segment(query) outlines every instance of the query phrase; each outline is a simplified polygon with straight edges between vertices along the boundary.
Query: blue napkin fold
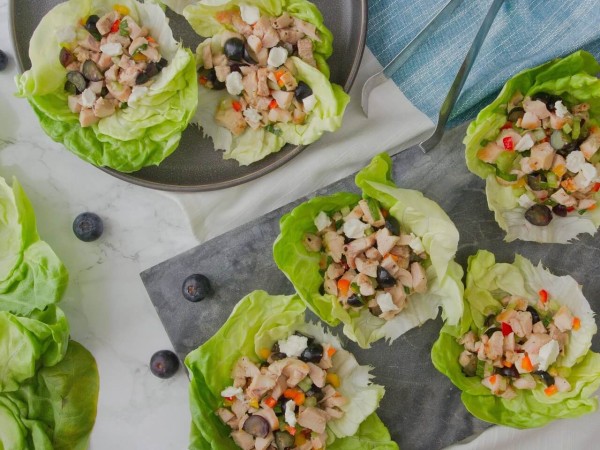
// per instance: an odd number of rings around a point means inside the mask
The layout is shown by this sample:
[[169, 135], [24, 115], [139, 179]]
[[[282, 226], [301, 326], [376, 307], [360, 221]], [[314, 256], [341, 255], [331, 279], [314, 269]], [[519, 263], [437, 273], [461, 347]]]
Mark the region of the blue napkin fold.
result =
[[[597, 59], [600, 55], [600, 2], [596, 0], [506, 0], [500, 9], [476, 60], [451, 117], [450, 125], [456, 125], [472, 118], [494, 98], [506, 80], [525, 68], [534, 67], [556, 57], [563, 56], [580, 49], [590, 51]], [[493, 0], [463, 0], [451, 18], [435, 32], [393, 77], [394, 81], [412, 103], [435, 122], [439, 109], [490, 5]], [[367, 45], [384, 67], [432, 18], [449, 0], [369, 0], [368, 7], [369, 16]]]

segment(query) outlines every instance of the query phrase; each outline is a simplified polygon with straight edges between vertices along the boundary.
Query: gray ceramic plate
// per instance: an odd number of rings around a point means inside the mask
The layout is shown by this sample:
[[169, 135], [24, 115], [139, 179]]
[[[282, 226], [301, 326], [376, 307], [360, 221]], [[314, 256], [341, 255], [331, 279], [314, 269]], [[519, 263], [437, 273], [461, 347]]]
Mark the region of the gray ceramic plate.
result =
[[[279, 152], [249, 166], [239, 166], [236, 161], [222, 159], [222, 153], [214, 150], [211, 140], [203, 137], [201, 132], [196, 126], [191, 126], [184, 132], [179, 148], [158, 166], [147, 167], [137, 172], [126, 174], [107, 169], [102, 169], [121, 179], [150, 188], [177, 191], [200, 191], [220, 189], [243, 183], [261, 176], [279, 167], [301, 152], [304, 147], [288, 145]], [[323, 14], [325, 23], [334, 35], [334, 49], [332, 57], [328, 60], [331, 70], [331, 80], [349, 90], [356, 76], [364, 48], [366, 36], [367, 16], [367, 0], [313, 0]], [[29, 42], [35, 28], [45, 14], [60, 1], [54, 0], [10, 0], [10, 15], [12, 23], [12, 36], [15, 47], [17, 59], [21, 69], [26, 71], [30, 66], [28, 51]], [[183, 18], [169, 11], [169, 15], [176, 38], [182, 39], [185, 44], [194, 50], [201, 40]]]

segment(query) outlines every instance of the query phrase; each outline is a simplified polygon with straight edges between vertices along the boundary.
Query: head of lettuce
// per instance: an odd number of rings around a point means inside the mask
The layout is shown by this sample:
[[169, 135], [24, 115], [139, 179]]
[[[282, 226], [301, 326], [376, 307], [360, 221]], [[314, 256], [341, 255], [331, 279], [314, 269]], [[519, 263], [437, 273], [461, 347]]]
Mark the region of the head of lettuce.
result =
[[[70, 0], [56, 6], [44, 16], [34, 32], [30, 42], [29, 53], [31, 68], [16, 79], [19, 96], [27, 98], [37, 116], [44, 131], [54, 140], [62, 143], [71, 151], [83, 159], [97, 166], [110, 168], [123, 172], [133, 172], [150, 165], [157, 165], [177, 148], [182, 133], [195, 111], [197, 104], [197, 86], [194, 57], [191, 52], [175, 40], [163, 10], [153, 2], [140, 3], [134, 0]], [[71, 40], [89, 16], [95, 15], [101, 17], [114, 9], [124, 11], [141, 27], [146, 27], [167, 64], [148, 87], [143, 95], [131, 96], [125, 107], [121, 106], [114, 114], [101, 118], [90, 126], [82, 127], [79, 120], [79, 114], [72, 112], [68, 104], [68, 94], [65, 89], [68, 71], [60, 62], [61, 49], [72, 44]]]
[[[593, 313], [578, 284], [571, 276], [554, 276], [540, 265], [536, 266], [521, 256], [516, 256], [514, 263], [496, 263], [494, 255], [486, 251], [481, 251], [469, 258], [465, 296], [465, 312], [458, 326], [445, 325], [432, 349], [433, 365], [448, 377], [462, 391], [461, 398], [466, 408], [479, 419], [498, 424], [520, 428], [529, 428], [542, 426], [557, 418], [570, 418], [594, 411], [597, 407], [597, 399], [592, 395], [600, 385], [600, 355], [590, 350], [592, 339], [597, 329]], [[511, 336], [521, 333], [512, 319], [502, 323], [502, 330], [498, 337], [507, 344], [502, 344], [502, 368], [496, 366], [491, 375], [486, 368], [479, 368], [493, 350], [494, 324], [489, 318], [511, 315], [523, 307], [516, 306], [523, 299], [529, 309], [515, 313], [524, 316], [535, 312], [537, 319], [534, 330], [550, 329], [546, 334], [536, 331], [528, 337], [519, 338], [515, 364], [508, 366]], [[470, 345], [465, 336], [474, 334], [484, 341], [487, 335], [492, 337], [477, 352], [477, 370], [470, 373], [461, 362]], [[561, 310], [568, 310], [573, 317], [573, 322], [559, 324], [558, 317]], [[543, 347], [552, 348], [554, 336], [564, 343], [561, 351], [546, 353]], [[511, 386], [504, 385], [494, 393], [495, 381], [504, 382], [508, 379]], [[548, 345], [535, 350], [535, 340], [539, 343], [550, 340]], [[503, 370], [515, 367], [518, 373], [507, 375]], [[555, 334], [555, 324], [566, 331]]]
[[214, 336], [187, 356], [185, 362], [190, 374], [190, 403], [192, 416], [191, 449], [235, 450], [239, 448], [230, 435], [233, 430], [223, 423], [215, 412], [224, 405], [224, 399], [221, 393], [233, 383], [232, 373], [239, 359], [244, 356], [256, 364], [265, 360], [265, 352], [272, 348], [275, 343], [297, 332], [313, 337], [318, 342], [329, 345], [336, 350], [332, 357], [333, 369], [339, 379], [338, 391], [349, 401], [342, 407], [343, 417], [327, 422], [327, 450], [375, 449], [386, 450], [397, 450], [398, 446], [390, 440], [389, 432], [374, 412], [384, 392], [383, 387], [370, 383], [369, 367], [359, 365], [353, 355], [343, 349], [338, 339], [325, 331], [321, 326], [306, 323], [304, 318], [305, 306], [297, 296], [272, 296], [263, 291], [254, 291], [239, 302], [226, 322]]
[[[352, 305], [325, 289], [329, 270], [322, 262], [324, 258], [332, 259], [319, 250], [313, 251], [305, 246], [305, 239], [318, 231], [319, 216], [335, 214], [345, 209], [348, 213], [335, 222], [335, 234], [340, 235], [353, 220], [353, 210], [361, 199], [360, 195], [342, 192], [325, 197], [314, 197], [281, 218], [280, 225], [281, 232], [274, 245], [274, 261], [291, 281], [299, 295], [320, 318], [333, 326], [343, 321], [345, 334], [364, 348], [383, 337], [391, 342], [410, 329], [436, 317], [441, 306], [444, 319], [456, 325], [462, 314], [462, 269], [454, 260], [460, 235], [451, 220], [439, 206], [420, 192], [396, 187], [391, 179], [392, 161], [386, 153], [375, 157], [368, 166], [357, 174], [355, 182], [360, 189], [367, 204], [379, 205], [383, 212], [398, 221], [400, 235], [411, 240], [410, 244], [401, 244], [398, 239], [399, 253], [413, 245], [423, 257], [418, 259], [427, 280], [427, 289], [409, 290], [413, 279], [410, 272], [394, 268], [395, 286], [408, 291], [399, 313], [390, 319], [383, 318], [383, 300], [378, 300], [379, 295], [363, 292], [363, 305]], [[386, 252], [380, 244], [374, 256], [365, 256], [375, 247], [371, 244], [371, 248], [363, 250], [367, 263], [364, 270], [356, 264], [359, 274], [351, 280], [350, 289], [369, 271], [369, 262], [383, 259], [381, 268], [396, 246]], [[370, 303], [376, 300], [382, 311], [372, 314]], [[374, 227], [364, 231], [377, 236], [388, 227], [376, 231]], [[409, 268], [409, 257], [405, 256], [399, 265]], [[341, 258], [342, 263], [349, 264], [350, 251]], [[368, 282], [386, 287], [371, 275]], [[324, 248], [333, 248], [323, 236]], [[346, 272], [338, 281], [338, 285], [352, 270]], [[356, 243], [367, 238], [360, 238], [351, 243]], [[403, 275], [408, 275], [410, 281], [404, 280]]]

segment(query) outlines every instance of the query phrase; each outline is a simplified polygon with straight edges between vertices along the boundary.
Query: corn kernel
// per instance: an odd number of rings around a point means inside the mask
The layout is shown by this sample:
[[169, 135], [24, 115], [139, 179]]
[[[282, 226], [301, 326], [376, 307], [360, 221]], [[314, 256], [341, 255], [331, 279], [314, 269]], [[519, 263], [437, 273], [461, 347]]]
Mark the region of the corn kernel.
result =
[[123, 5], [117, 4], [116, 3], [113, 7], [113, 9], [121, 15], [124, 16], [128, 15], [130, 11], [129, 8]]
[[269, 349], [267, 348], [263, 348], [259, 350], [259, 355], [261, 359], [266, 360], [268, 359], [271, 353]]
[[335, 388], [338, 388], [340, 385], [340, 380], [338, 375], [333, 373], [328, 373], [326, 376], [326, 381], [330, 384]]
[[257, 399], [252, 399], [251, 401], [250, 399], [249, 406], [256, 409], [260, 408], [259, 407], [259, 403]]

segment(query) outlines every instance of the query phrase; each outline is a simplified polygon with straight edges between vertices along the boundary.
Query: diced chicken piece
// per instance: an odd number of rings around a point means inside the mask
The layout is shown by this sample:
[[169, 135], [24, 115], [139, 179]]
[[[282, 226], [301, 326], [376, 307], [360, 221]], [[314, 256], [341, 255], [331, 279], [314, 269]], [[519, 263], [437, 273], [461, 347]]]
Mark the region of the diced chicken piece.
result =
[[498, 137], [495, 142], [499, 146], [504, 149], [506, 149], [504, 142], [504, 138], [510, 138], [513, 144], [513, 148], [519, 143], [521, 139], [521, 135], [513, 129], [506, 129], [501, 131]]
[[553, 318], [553, 322], [556, 327], [562, 332], [568, 331], [572, 329], [573, 325], [573, 317], [569, 310], [567, 306], [563, 305], [559, 309], [556, 313]]
[[257, 72], [257, 94], [264, 97], [272, 95], [267, 83], [267, 76], [268, 70], [265, 68], [260, 68]]
[[500, 375], [496, 374], [491, 376], [487, 377], [482, 380], [482, 384], [489, 389], [495, 394], [497, 394], [505, 391], [508, 386], [508, 383], [505, 377]]
[[516, 336], [521, 337], [527, 337], [532, 334], [532, 328], [533, 326], [531, 313], [527, 311], [517, 311], [514, 317], [510, 319], [509, 324], [513, 330]]
[[541, 121], [534, 113], [530, 112], [526, 112], [521, 120], [521, 127], [527, 129], [533, 130], [534, 129], [540, 128], [541, 124]]
[[509, 322], [512, 318], [516, 316], [516, 311], [513, 309], [506, 309], [496, 316], [496, 320], [499, 322], [504, 322], [509, 323]]
[[202, 50], [203, 66], [204, 68], [208, 70], [214, 68], [213, 61], [212, 53], [211, 49], [211, 45], [209, 44], [210, 45], [205, 45]]
[[246, 384], [246, 378], [254, 378], [260, 374], [260, 370], [254, 363], [244, 356], [238, 360], [232, 372], [232, 377], [234, 380], [234, 387], [244, 387]]
[[344, 396], [337, 394], [339, 395], [334, 395], [328, 398], [322, 402], [322, 405], [328, 408], [340, 408], [345, 405], [346, 405], [348, 401]]
[[97, 117], [96, 117], [92, 109], [90, 108], [84, 108], [80, 111], [79, 116], [79, 120], [81, 127], [87, 127], [91, 126], [96, 123], [101, 119]]
[[342, 265], [337, 263], [331, 263], [328, 267], [325, 274], [326, 278], [332, 279], [336, 279], [340, 277], [344, 274], [344, 269]]
[[571, 390], [571, 386], [569, 382], [564, 378], [559, 376], [555, 376], [554, 379], [554, 383], [557, 388], [559, 392], [566, 392]]
[[235, 419], [235, 415], [228, 409], [224, 408], [221, 408], [217, 409], [217, 414], [222, 421], [226, 424], [233, 419]]
[[80, 101], [80, 96], [77, 96], [72, 95], [68, 96], [68, 106], [70, 111], [77, 114], [81, 112], [82, 107]]
[[[403, 270], [394, 260], [391, 255], [387, 255], [381, 262], [381, 267], [391, 274], [394, 278], [399, 279], [400, 275], [400, 271]], [[412, 277], [409, 272], [410, 277]]]
[[107, 36], [107, 43], [117, 43], [121, 44], [123, 48], [127, 48], [130, 46], [131, 40], [128, 36], [123, 36], [119, 34], [121, 33], [112, 33]]
[[381, 261], [383, 257], [382, 257], [381, 253], [375, 248], [373, 247], [365, 251], [365, 254], [366, 258], [372, 260], [377, 261]]
[[556, 171], [558, 175], [559, 174], [566, 170], [566, 161], [564, 157], [557, 153], [554, 158], [553, 161], [552, 167], [552, 171]]
[[392, 287], [384, 290], [392, 296], [392, 300], [394, 304], [399, 309], [395, 312], [398, 313], [406, 306], [407, 302], [406, 292], [405, 292], [404, 288], [401, 284], [397, 284]]
[[522, 173], [527, 174], [532, 173], [534, 170], [530, 163], [530, 159], [529, 157], [525, 157], [521, 159], [520, 164], [520, 168]]
[[81, 47], [76, 47], [73, 51], [73, 53], [78, 61], [82, 63], [86, 61], [87, 60], [91, 59], [91, 52]]
[[241, 34], [245, 36], [249, 36], [252, 34], [253, 30], [251, 26], [248, 23], [244, 22], [239, 14], [232, 14], [231, 18], [231, 22], [235, 29]]
[[110, 67], [104, 74], [107, 84], [110, 84], [107, 82], [113, 82], [117, 81], [119, 75], [120, 67], [116, 64]]
[[577, 200], [572, 196], [566, 193], [563, 188], [560, 188], [560, 189], [553, 194], [552, 194], [550, 198], [558, 203], [563, 205], [569, 207], [575, 206], [577, 204]]
[[262, 45], [263, 47], [268, 49], [277, 46], [280, 41], [280, 37], [278, 31], [271, 27], [269, 27], [264, 34], [262, 38]]
[[322, 246], [322, 241], [320, 237], [314, 234], [310, 233], [306, 233], [303, 240], [303, 243], [307, 251], [312, 252], [317, 252], [321, 250]]
[[325, 279], [324, 284], [324, 292], [331, 295], [338, 296], [337, 282], [335, 280], [331, 279]]
[[213, 67], [222, 66], [228, 65], [228, 61], [226, 56], [222, 53], [218, 53], [214, 54], [213, 52]]
[[363, 212], [362, 208], [358, 205], [357, 205], [343, 218], [345, 222], [346, 221], [353, 219], [358, 219], [360, 220], [363, 216]]
[[361, 273], [373, 278], [377, 277], [377, 272], [378, 262], [373, 260], [368, 260], [360, 257], [356, 257], [355, 262], [357, 270]]
[[119, 77], [118, 79], [119, 83], [132, 87], [136, 85], [136, 80], [138, 76], [143, 70], [135, 64], [134, 66], [130, 66], [123, 70], [119, 73]]
[[310, 440], [311, 445], [310, 449], [324, 449], [326, 446], [327, 440], [327, 436], [326, 432], [318, 435], [311, 435], [311, 442]]
[[352, 281], [358, 285], [360, 292], [363, 296], [370, 296], [375, 294], [375, 290], [368, 276], [362, 273], [361, 273], [356, 276], [356, 278]]
[[[277, 400], [282, 396], [284, 392], [287, 388], [287, 384], [286, 377], [282, 375], [280, 375], [277, 379], [277, 380], [276, 384], [271, 393], [271, 397], [272, 397], [276, 400]], [[272, 362], [274, 361], [269, 361]]]
[[561, 130], [564, 126], [566, 124], [570, 121], [571, 121], [571, 118], [567, 117], [559, 117], [555, 114], [551, 112], [550, 121], [550, 128], [554, 129], [555, 130]]
[[245, 93], [252, 99], [252, 98], [256, 97], [258, 88], [258, 83], [257, 72], [253, 71], [244, 76], [243, 77], [242, 82]]
[[301, 31], [290, 28], [285, 28], [287, 29], [283, 29], [277, 30], [281, 41], [285, 43], [293, 45], [297, 45], [300, 40], [306, 35]]
[[231, 433], [231, 436], [235, 443], [237, 445], [243, 450], [250, 450], [254, 449], [254, 440], [253, 436], [246, 432], [242, 430], [238, 430]]
[[269, 111], [268, 116], [269, 121], [274, 122], [288, 123], [292, 121], [292, 116], [290, 112], [286, 110], [279, 108], [274, 108]]
[[526, 113], [531, 113], [535, 115], [538, 119], [542, 120], [551, 116], [551, 114], [547, 107], [545, 103], [539, 100], [533, 100], [527, 96], [523, 102], [523, 108]]
[[515, 334], [516, 333], [512, 332], [503, 337], [504, 341], [503, 346], [503, 351], [504, 353], [511, 352], [515, 352]]
[[259, 38], [260, 39], [262, 39], [268, 30], [273, 28], [269, 19], [265, 16], [261, 16], [261, 18], [254, 24], [253, 29], [253, 34]]
[[144, 27], [140, 27], [130, 16], [125, 16], [121, 21], [122, 23], [127, 20], [127, 29], [129, 33], [129, 37], [133, 40], [137, 39], [139, 37], [146, 37], [148, 34], [148, 29]]
[[235, 398], [231, 406], [231, 409], [237, 418], [240, 419], [247, 413], [249, 409], [249, 404], [236, 398]]
[[263, 48], [258, 52], [256, 53], [257, 61], [257, 63], [261, 66], [266, 66], [268, 61], [269, 54], [269, 50], [267, 48]]
[[418, 262], [414, 262], [410, 265], [412, 280], [412, 286], [415, 292], [419, 293], [423, 293], [427, 292], [427, 279], [425, 270], [422, 265]]
[[272, 90], [274, 91], [269, 92], [276, 101], [280, 109], [288, 110], [294, 98], [294, 93], [292, 92]]
[[545, 142], [532, 146], [529, 164], [535, 170], [548, 170], [552, 167], [555, 151], [551, 145], [547, 142]]
[[94, 113], [96, 117], [101, 118], [107, 117], [115, 113], [116, 109], [116, 104], [114, 100], [108, 100], [104, 98], [100, 97], [96, 100], [93, 109]]
[[246, 121], [241, 111], [236, 111], [232, 108], [219, 108], [215, 116], [215, 119], [217, 123], [226, 128], [235, 136], [239, 135], [246, 129], [247, 125]]
[[459, 356], [459, 363], [464, 370], [462, 371], [468, 376], [474, 376], [476, 372], [477, 360], [476, 356], [472, 353], [466, 350], [464, 350]]
[[89, 50], [93, 52], [100, 52], [100, 42], [95, 39], [89, 32], [85, 38], [78, 41], [78, 45], [84, 49]]
[[532, 331], [532, 333], [541, 334], [545, 334], [548, 332], [545, 327], [543, 323], [543, 322], [540, 321], [533, 324]]
[[465, 347], [465, 349], [471, 352], [476, 352], [477, 350], [475, 344], [477, 340], [475, 333], [473, 331], [469, 331], [464, 335], [460, 338], [458, 342]]
[[495, 163], [499, 156], [505, 151], [504, 147], [499, 146], [496, 142], [489, 142], [486, 146], [482, 148], [477, 151], [477, 157], [481, 160], [488, 163]]
[[344, 238], [340, 235], [333, 231], [327, 231], [323, 236], [324, 245], [328, 255], [331, 256], [334, 261], [338, 263], [342, 261], [341, 260], [342, 254], [344, 250]]
[[110, 68], [113, 63], [112, 58], [109, 54], [102, 53], [99, 58], [97, 64], [98, 68], [103, 72]]
[[325, 412], [315, 407], [308, 407], [298, 414], [297, 421], [298, 424], [305, 428], [307, 428], [319, 434], [324, 433], [326, 428], [326, 417]]
[[526, 374], [521, 374], [520, 378], [515, 378], [512, 382], [512, 384], [515, 388], [520, 389], [535, 389], [537, 384], [535, 380], [532, 375]]
[[567, 332], [563, 332], [558, 329], [554, 323], [551, 323], [548, 327], [548, 334], [550, 338], [556, 340], [559, 344], [559, 348], [561, 352], [562, 352], [568, 342], [569, 337]]
[[273, 442], [274, 437], [272, 433], [271, 433], [265, 438], [257, 437], [255, 440], [255, 449], [258, 450], [267, 450], [272, 442]]
[[505, 390], [503, 392], [496, 394], [500, 397], [509, 400], [515, 398], [517, 395], [516, 391], [509, 385], [508, 386], [508, 382], [507, 381], [507, 386]]
[[504, 339], [503, 335], [501, 331], [495, 331], [492, 335], [488, 341], [485, 345], [485, 352], [489, 360], [494, 360], [499, 359], [503, 353], [504, 343]]
[[582, 210], [586, 210], [591, 208], [595, 206], [597, 202], [593, 199], [588, 198], [584, 198], [579, 201], [577, 209]]
[[541, 347], [549, 342], [552, 338], [547, 334], [532, 334], [529, 338], [521, 347], [522, 349], [530, 355], [538, 355]]
[[313, 40], [320, 42], [321, 40], [317, 34], [316, 26], [314, 24], [306, 22], [298, 18], [294, 17], [294, 28], [302, 32]]
[[111, 30], [113, 23], [117, 20], [118, 16], [117, 11], [111, 10], [100, 18], [96, 23], [96, 27], [98, 31], [101, 35], [107, 35]]
[[590, 134], [585, 141], [581, 143], [580, 148], [586, 159], [589, 160], [593, 157], [600, 147], [600, 128], [594, 126], [590, 129]]
[[316, 63], [313, 52], [313, 43], [310, 39], [301, 39], [297, 42], [298, 52], [299, 57], [304, 61], [316, 68]]
[[325, 386], [326, 378], [326, 372], [315, 364], [308, 362], [309, 370], [309, 376], [315, 386], [322, 388]]
[[133, 55], [137, 49], [144, 46], [148, 46], [148, 40], [144, 37], [137, 37], [137, 38], [133, 40], [128, 49], [129, 55]]
[[385, 225], [385, 220], [380, 210], [377, 211], [378, 215], [377, 221], [373, 216], [366, 200], [363, 199], [359, 201], [358, 205], [361, 209], [363, 214], [363, 220], [372, 225], [376, 227], [381, 227]]
[[281, 74], [280, 80], [284, 85], [287, 91], [293, 91], [297, 88], [298, 84], [296, 79], [294, 77], [291, 72], [287, 71], [282, 75]]
[[387, 228], [382, 228], [376, 232], [377, 247], [378, 250], [381, 255], [387, 255], [399, 242], [400, 238], [391, 234]]
[[216, 66], [214, 67], [216, 76], [219, 81], [224, 82], [226, 81], [227, 76], [231, 73], [231, 69], [230, 66], [224, 65], [219, 65], [221, 66]]
[[271, 428], [271, 430], [275, 430], [279, 429], [279, 421], [275, 413], [272, 408], [266, 407], [262, 408], [253, 414], [258, 415], [266, 419], [269, 424]]
[[263, 375], [265, 374], [260, 374], [252, 379], [252, 381], [248, 387], [246, 393], [250, 398], [259, 399], [269, 390], [270, 390], [275, 386], [276, 382], [276, 377], [271, 374]]
[[354, 257], [370, 248], [375, 244], [376, 240], [375, 235], [369, 235], [352, 241], [348, 244], [344, 246], [343, 251], [348, 255], [354, 255]]
[[276, 18], [271, 19], [271, 21], [273, 28], [278, 29], [287, 28], [291, 26], [294, 22], [293, 18], [286, 12], [285, 11], [282, 15]]
[[321, 368], [325, 370], [330, 369], [333, 365], [331, 358], [333, 356], [329, 354], [329, 349], [334, 349], [335, 351], [335, 348], [329, 344], [324, 344], [323, 347], [323, 355], [320, 362], [316, 365]]

